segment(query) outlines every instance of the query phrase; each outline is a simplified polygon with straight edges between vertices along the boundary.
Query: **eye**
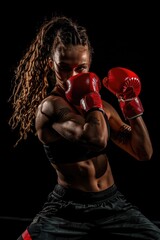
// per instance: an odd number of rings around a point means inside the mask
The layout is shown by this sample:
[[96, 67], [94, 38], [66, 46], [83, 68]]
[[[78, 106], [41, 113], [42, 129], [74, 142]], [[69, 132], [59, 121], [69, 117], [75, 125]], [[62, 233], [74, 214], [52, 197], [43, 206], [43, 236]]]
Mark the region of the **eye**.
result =
[[88, 69], [88, 67], [86, 66], [80, 66], [76, 68], [75, 71], [79, 73], [80, 72], [82, 72]]

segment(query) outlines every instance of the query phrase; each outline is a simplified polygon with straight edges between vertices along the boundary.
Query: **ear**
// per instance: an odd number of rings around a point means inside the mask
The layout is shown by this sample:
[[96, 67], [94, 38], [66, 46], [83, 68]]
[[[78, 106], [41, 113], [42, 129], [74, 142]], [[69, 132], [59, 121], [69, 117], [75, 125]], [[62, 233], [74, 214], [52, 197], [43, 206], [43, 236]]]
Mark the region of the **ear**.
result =
[[53, 60], [49, 57], [48, 62], [49, 67], [53, 70], [54, 70], [54, 64]]

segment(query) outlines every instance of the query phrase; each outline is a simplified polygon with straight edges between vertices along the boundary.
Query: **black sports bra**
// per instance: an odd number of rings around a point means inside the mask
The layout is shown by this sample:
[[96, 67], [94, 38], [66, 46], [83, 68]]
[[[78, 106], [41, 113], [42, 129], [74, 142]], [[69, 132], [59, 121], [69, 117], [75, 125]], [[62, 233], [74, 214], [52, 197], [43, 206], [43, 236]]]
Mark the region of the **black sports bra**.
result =
[[99, 155], [100, 154], [105, 153], [105, 148], [103, 151], [99, 152], [90, 151], [83, 146], [80, 146], [80, 145], [69, 141], [65, 139], [63, 139], [47, 144], [43, 144], [44, 149], [47, 157], [50, 162], [53, 163], [72, 163], [86, 160]]

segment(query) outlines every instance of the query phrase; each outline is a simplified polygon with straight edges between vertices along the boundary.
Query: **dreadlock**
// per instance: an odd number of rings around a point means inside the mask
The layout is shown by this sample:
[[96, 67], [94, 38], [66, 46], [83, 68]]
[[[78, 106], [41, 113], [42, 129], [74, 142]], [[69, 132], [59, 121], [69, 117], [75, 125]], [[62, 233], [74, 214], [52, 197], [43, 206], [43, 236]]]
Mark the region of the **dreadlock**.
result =
[[50, 21], [46, 21], [41, 27], [35, 39], [31, 44], [28, 50], [24, 55], [20, 61], [15, 71], [14, 80], [14, 85], [12, 91], [11, 97], [8, 99], [11, 104], [13, 109], [13, 113], [9, 121], [9, 125], [10, 125], [12, 129], [19, 128], [19, 136], [17, 141], [15, 145], [17, 145], [20, 140], [27, 138], [29, 132], [35, 132], [34, 123], [36, 110], [41, 101], [47, 96], [51, 83], [54, 87], [55, 83], [55, 78], [53, 70], [49, 67], [48, 62], [48, 58], [53, 55], [57, 46], [63, 48], [68, 45], [87, 45], [90, 51], [91, 56], [93, 51], [92, 49], [85, 28], [78, 25], [70, 19], [64, 16], [59, 17], [53, 17]]

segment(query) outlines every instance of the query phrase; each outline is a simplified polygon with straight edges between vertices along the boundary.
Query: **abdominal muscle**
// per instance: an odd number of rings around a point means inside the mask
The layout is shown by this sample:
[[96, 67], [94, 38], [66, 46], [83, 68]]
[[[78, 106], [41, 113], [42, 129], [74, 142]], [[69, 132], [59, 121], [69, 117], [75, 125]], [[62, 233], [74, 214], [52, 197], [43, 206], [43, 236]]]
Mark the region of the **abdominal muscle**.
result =
[[67, 188], [72, 188], [88, 192], [97, 192], [105, 190], [114, 184], [114, 181], [109, 162], [107, 157], [105, 153], [100, 155], [84, 161], [74, 163], [58, 164], [52, 164], [53, 166], [56, 170], [58, 178], [58, 183], [63, 186]]

